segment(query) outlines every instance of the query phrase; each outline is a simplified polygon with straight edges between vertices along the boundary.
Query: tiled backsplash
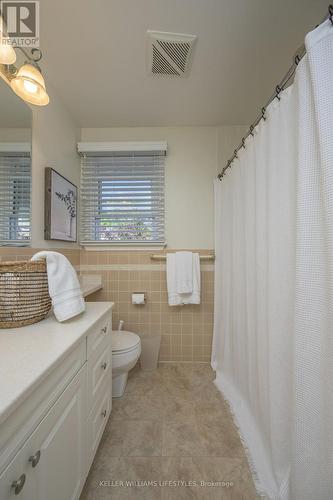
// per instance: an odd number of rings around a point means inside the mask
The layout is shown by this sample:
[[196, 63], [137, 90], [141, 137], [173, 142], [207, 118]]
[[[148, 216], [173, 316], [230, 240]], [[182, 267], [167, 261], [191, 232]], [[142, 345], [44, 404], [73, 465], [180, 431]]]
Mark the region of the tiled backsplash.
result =
[[[150, 260], [151, 251], [90, 251], [75, 249], [60, 248], [54, 249], [64, 254], [77, 269], [80, 265], [81, 274], [102, 274], [103, 289], [90, 296], [88, 300], [93, 301], [115, 301], [113, 328], [117, 328], [120, 319], [125, 321], [125, 329], [144, 334], [160, 333], [162, 337], [160, 356], [160, 361], [193, 361], [206, 362], [210, 361], [213, 324], [214, 278], [214, 263], [202, 261], [201, 266], [201, 304], [170, 307], [167, 301], [165, 262]], [[39, 249], [1, 247], [0, 252], [0, 260], [20, 260], [28, 259]], [[145, 292], [147, 301], [145, 305], [136, 306], [131, 304], [131, 296], [132, 292]], [[213, 254], [213, 249], [198, 252], [204, 254]], [[165, 253], [162, 251], [153, 251], [154, 254]]]
[[[31, 258], [36, 252], [47, 249], [43, 248], [17, 247], [0, 247], [0, 261], [27, 260]], [[53, 248], [48, 250], [57, 251], [63, 254], [69, 259], [73, 266], [78, 267], [80, 263], [80, 248], [73, 249], [63, 248]]]
[[[89, 301], [108, 300], [115, 302], [113, 327], [117, 328], [119, 320], [125, 320], [125, 329], [135, 332], [149, 335], [156, 333], [162, 334], [162, 342], [160, 354], [160, 361], [197, 361], [206, 362], [210, 361], [213, 324], [214, 276], [214, 266], [212, 262], [201, 262], [201, 304], [172, 307], [168, 306], [166, 280], [165, 263], [151, 260], [150, 255], [165, 252], [157, 251], [88, 251], [82, 250], [80, 265], [82, 273], [94, 273], [102, 274], [103, 289], [90, 296]], [[131, 296], [132, 292], [145, 292], [147, 301], [146, 305], [131, 305]], [[198, 252], [204, 254], [213, 254], [213, 249]]]

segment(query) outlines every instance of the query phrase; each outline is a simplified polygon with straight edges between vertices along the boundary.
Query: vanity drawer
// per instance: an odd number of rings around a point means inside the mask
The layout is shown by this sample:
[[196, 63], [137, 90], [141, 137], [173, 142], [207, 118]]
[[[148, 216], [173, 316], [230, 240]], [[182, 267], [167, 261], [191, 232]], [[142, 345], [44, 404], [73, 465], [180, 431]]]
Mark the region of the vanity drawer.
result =
[[107, 380], [102, 387], [95, 404], [87, 420], [87, 471], [89, 471], [105, 428], [107, 422], [111, 412], [112, 404], [111, 389], [110, 382]]
[[88, 359], [99, 349], [101, 344], [105, 341], [105, 338], [109, 337], [111, 333], [111, 323], [112, 317], [110, 312], [101, 318], [91, 330], [88, 335], [87, 340], [87, 355]]
[[112, 361], [112, 356], [111, 339], [110, 334], [107, 334], [95, 352], [88, 358], [87, 383], [87, 401], [88, 413], [95, 403], [101, 386], [106, 383], [107, 383], [111, 389], [112, 377], [111, 369]]

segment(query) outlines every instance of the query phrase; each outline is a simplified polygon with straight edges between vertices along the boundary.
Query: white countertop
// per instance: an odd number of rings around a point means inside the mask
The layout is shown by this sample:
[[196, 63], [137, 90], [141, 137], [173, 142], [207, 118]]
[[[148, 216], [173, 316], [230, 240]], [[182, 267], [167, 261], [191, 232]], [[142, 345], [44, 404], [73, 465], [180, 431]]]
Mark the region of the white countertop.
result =
[[0, 423], [4, 421], [9, 415], [74, 347], [80, 340], [86, 336], [87, 332], [104, 314], [112, 309], [114, 303], [108, 302], [91, 302], [86, 304], [86, 312], [63, 323], [59, 323], [52, 314], [41, 322], [25, 327], [9, 329], [0, 329]]

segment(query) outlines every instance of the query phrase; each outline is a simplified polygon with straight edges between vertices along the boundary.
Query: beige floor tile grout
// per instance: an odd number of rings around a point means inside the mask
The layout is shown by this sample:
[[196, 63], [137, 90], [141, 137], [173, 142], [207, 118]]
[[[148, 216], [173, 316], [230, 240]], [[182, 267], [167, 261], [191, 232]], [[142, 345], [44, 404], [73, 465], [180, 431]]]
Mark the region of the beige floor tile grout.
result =
[[98, 490], [98, 481], [103, 475], [111, 476], [113, 480], [121, 479], [136, 480], [149, 479], [153, 473], [160, 478], [175, 479], [199, 479], [197, 474], [210, 477], [234, 478], [236, 488], [225, 495], [225, 490], [186, 490], [177, 488], [169, 490], [162, 488], [161, 495], [154, 489], [140, 490], [113, 490], [114, 498], [125, 499], [164, 499], [172, 500], [205, 498], [215, 500], [235, 499], [256, 500], [255, 493], [244, 450], [234, 426], [228, 407], [212, 382], [213, 374], [208, 364], [184, 363], [161, 364], [156, 371], [149, 374], [141, 371], [136, 367], [130, 375], [126, 393], [122, 399], [114, 400], [114, 409], [80, 500], [104, 500], [105, 491]]

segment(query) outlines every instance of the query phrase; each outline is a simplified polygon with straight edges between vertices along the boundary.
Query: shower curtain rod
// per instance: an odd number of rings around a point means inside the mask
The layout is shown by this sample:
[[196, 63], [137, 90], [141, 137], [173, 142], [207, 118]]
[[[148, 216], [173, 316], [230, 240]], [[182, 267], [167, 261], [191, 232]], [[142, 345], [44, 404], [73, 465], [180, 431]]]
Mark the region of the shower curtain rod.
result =
[[[226, 165], [218, 175], [218, 179], [221, 181], [227, 169], [230, 168], [235, 158], [238, 158], [238, 152], [243, 148], [245, 148], [245, 143], [246, 139], [250, 136], [254, 136], [254, 130], [261, 120], [266, 120], [266, 109], [272, 101], [276, 98], [280, 100], [281, 98], [279, 94], [284, 90], [294, 75], [297, 67], [299, 63], [306, 53], [305, 45], [303, 43], [296, 52], [293, 62], [291, 66], [280, 82], [275, 88], [275, 93], [271, 95], [271, 96], [266, 103], [261, 109], [261, 112], [250, 126], [250, 128], [234, 151], [233, 155], [228, 161]], [[333, 27], [333, 4], [330, 4], [328, 8], [328, 15], [326, 15], [322, 22], [329, 19]]]

